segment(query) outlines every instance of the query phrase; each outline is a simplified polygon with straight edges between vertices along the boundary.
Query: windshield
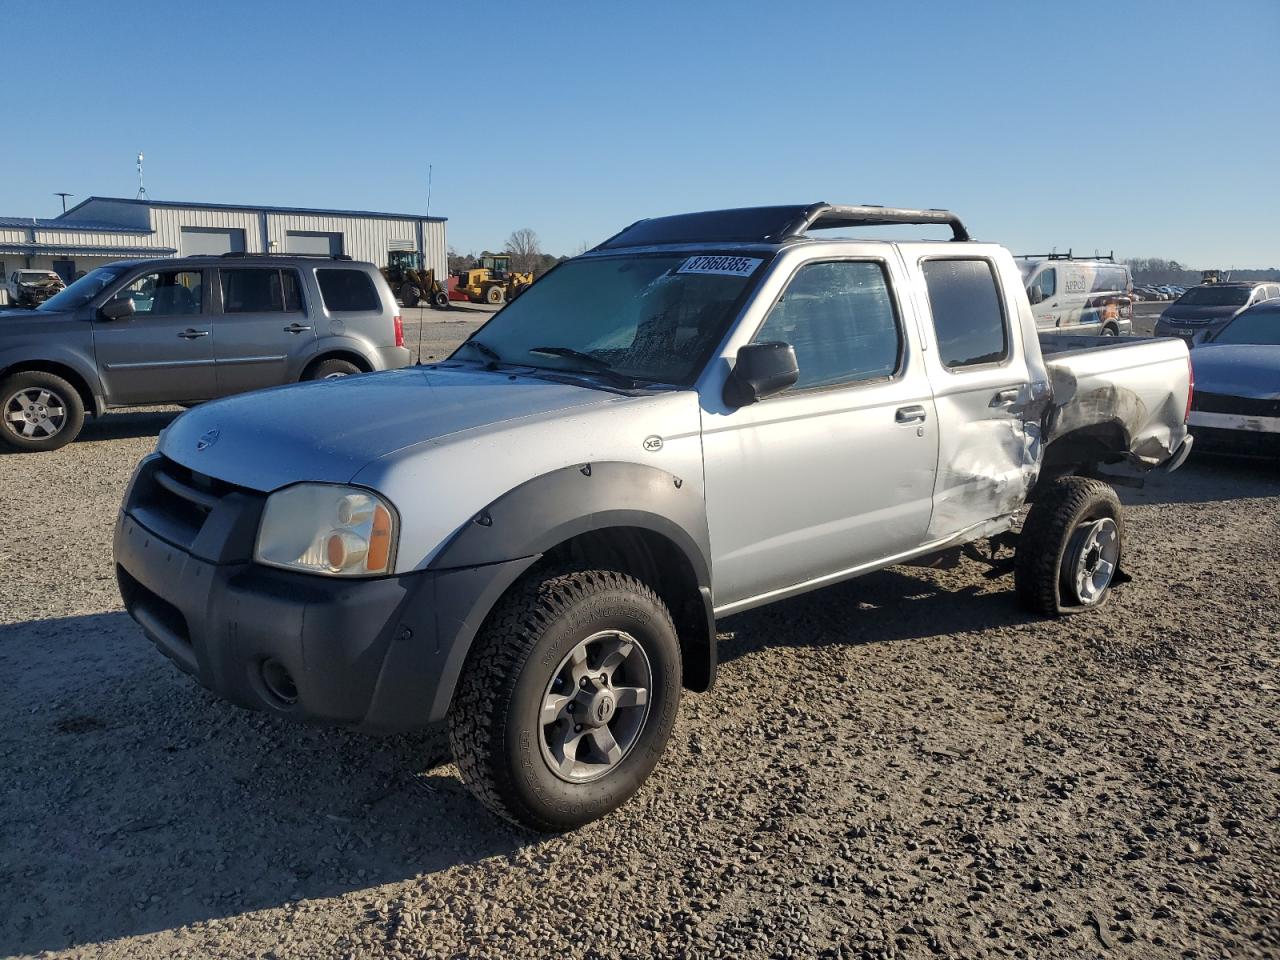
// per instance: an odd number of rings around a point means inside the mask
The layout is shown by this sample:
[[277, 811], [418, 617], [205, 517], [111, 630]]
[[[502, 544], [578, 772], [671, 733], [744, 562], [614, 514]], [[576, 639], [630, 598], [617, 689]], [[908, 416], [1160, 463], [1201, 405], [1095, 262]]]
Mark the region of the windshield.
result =
[[87, 303], [112, 283], [130, 268], [126, 265], [113, 265], [95, 269], [37, 307], [37, 310], [49, 312], [62, 311], [79, 308]]
[[45, 282], [49, 281], [60, 282], [60, 278], [55, 273], [40, 271], [20, 271], [18, 279], [21, 283]]
[[556, 370], [595, 373], [607, 372], [632, 379], [684, 386], [691, 385], [723, 335], [750, 287], [764, 271], [764, 257], [689, 255], [594, 257], [569, 261], [549, 273], [489, 321], [453, 357], [478, 362], [498, 362]]
[[1230, 322], [1210, 341], [1215, 344], [1235, 344], [1280, 345], [1280, 310], [1272, 308], [1245, 311]]
[[1192, 288], [1180, 297], [1177, 303], [1185, 305], [1208, 306], [1236, 306], [1246, 304], [1253, 290], [1247, 287], [1226, 287], [1213, 285]]

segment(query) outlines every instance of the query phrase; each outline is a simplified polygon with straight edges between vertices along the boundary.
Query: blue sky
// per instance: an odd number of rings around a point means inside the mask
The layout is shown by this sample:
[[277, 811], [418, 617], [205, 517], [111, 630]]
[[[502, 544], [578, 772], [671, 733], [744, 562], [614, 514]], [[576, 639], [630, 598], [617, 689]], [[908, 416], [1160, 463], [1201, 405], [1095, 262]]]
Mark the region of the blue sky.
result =
[[[154, 198], [424, 212], [428, 163], [435, 167], [431, 213], [448, 216], [450, 245], [464, 251], [500, 246], [514, 228], [532, 227], [550, 253], [572, 252], [641, 217], [697, 209], [814, 200], [953, 208], [978, 236], [1026, 253], [1056, 248], [1175, 258], [1194, 266], [1280, 267], [1280, 2], [1110, 2], [680, 3], [120, 3], [0, 0], [1, 74], [7, 108], [0, 174], [0, 214], [51, 216], [61, 208], [53, 192], [134, 196], [134, 154], [145, 151], [148, 193]], [[15, 116], [40, 129], [28, 136], [13, 126]]]

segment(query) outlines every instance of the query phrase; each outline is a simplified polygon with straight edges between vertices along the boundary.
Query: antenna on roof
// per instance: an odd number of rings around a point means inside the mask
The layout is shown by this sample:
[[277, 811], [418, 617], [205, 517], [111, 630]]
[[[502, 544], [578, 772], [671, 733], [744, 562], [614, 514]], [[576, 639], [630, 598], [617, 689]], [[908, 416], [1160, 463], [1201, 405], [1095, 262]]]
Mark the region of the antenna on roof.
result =
[[135, 199], [142, 200], [149, 200], [144, 183], [143, 174], [143, 167], [144, 157], [143, 153], [139, 151], [136, 162], [138, 175], [138, 181], [139, 185], [137, 194]]
[[54, 195], [59, 196], [62, 200], [62, 211], [64, 215], [67, 210], [67, 197], [75, 195], [67, 192], [55, 192]]

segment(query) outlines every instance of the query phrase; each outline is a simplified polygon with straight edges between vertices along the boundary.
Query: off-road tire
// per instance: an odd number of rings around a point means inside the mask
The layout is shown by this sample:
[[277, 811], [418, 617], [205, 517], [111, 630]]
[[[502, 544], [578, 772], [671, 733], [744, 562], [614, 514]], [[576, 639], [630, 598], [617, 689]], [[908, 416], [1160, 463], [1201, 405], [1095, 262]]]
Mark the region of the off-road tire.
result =
[[485, 294], [485, 298], [486, 302], [492, 305], [502, 304], [505, 299], [505, 293], [502, 287], [496, 285], [490, 287]]
[[65, 379], [49, 372], [37, 370], [15, 372], [0, 382], [0, 417], [7, 417], [9, 398], [19, 391], [30, 389], [45, 390], [60, 403], [65, 411], [60, 428], [52, 436], [22, 437], [10, 422], [0, 423], [0, 441], [14, 449], [27, 452], [45, 452], [58, 449], [72, 442], [81, 432], [86, 417], [83, 401], [77, 389]]
[[[669, 612], [653, 590], [632, 576], [613, 571], [564, 567], [532, 572], [513, 585], [490, 614], [472, 646], [448, 714], [450, 745], [461, 776], [471, 792], [495, 814], [517, 825], [544, 832], [570, 831], [611, 812], [635, 794], [659, 761], [674, 726], [681, 693], [680, 644]], [[648, 713], [633, 745], [612, 770], [599, 779], [575, 784], [556, 777], [542, 754], [543, 730], [538, 718], [544, 692], [563, 656], [587, 636], [609, 629], [625, 630], [642, 648], [653, 670]]]
[[[1121, 580], [1118, 568], [1123, 556], [1124, 527], [1122, 506], [1113, 488], [1098, 480], [1080, 477], [1065, 477], [1056, 481], [1032, 505], [1018, 540], [1015, 559], [1015, 590], [1019, 604], [1029, 611], [1047, 616], [1060, 616], [1095, 609], [1104, 605], [1110, 597], [1112, 585]], [[1119, 541], [1119, 550], [1111, 580], [1099, 598], [1089, 604], [1082, 601], [1064, 575], [1064, 566], [1075, 535], [1082, 525], [1108, 516], [1116, 524]]]
[[450, 308], [450, 300], [448, 294], [443, 291], [438, 291], [431, 297], [433, 306], [437, 309], [445, 310]]
[[406, 307], [416, 307], [421, 299], [421, 290], [413, 283], [406, 282], [400, 287], [399, 294], [399, 298], [402, 304]]
[[347, 360], [332, 358], [321, 362], [308, 369], [303, 378], [305, 380], [321, 380], [354, 375], [362, 372], [359, 367]]

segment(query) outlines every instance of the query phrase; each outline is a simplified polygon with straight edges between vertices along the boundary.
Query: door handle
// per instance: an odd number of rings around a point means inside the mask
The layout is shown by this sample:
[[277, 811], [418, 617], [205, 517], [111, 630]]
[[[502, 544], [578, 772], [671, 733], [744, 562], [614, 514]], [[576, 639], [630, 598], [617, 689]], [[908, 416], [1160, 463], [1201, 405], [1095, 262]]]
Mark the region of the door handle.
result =
[[302, 325], [295, 322], [290, 325], [283, 328], [284, 332], [289, 332], [295, 334], [311, 330], [313, 328], [309, 325]]
[[190, 328], [178, 334], [178, 337], [189, 340], [195, 339], [209, 335], [209, 331], [202, 331]]
[[926, 421], [927, 416], [926, 409], [918, 404], [897, 409], [895, 416], [896, 422], [901, 424]]
[[1011, 405], [1016, 402], [1019, 396], [1019, 390], [1016, 388], [1009, 388], [997, 392], [991, 399], [989, 406], [994, 407]]

